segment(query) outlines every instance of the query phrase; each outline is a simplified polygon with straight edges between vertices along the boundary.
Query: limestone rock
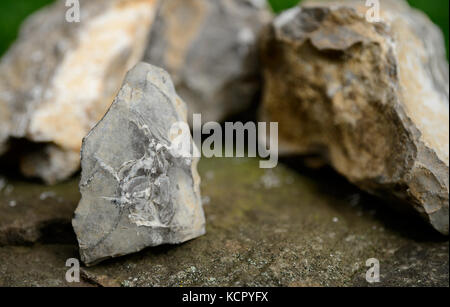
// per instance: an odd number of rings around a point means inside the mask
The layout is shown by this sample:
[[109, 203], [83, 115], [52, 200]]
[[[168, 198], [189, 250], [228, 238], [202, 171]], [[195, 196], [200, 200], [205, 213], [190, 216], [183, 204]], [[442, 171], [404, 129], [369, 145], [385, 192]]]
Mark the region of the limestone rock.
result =
[[138, 251], [149, 246], [180, 243], [192, 239], [205, 233], [205, 222], [199, 188], [200, 178], [197, 172], [198, 159], [178, 156], [171, 145], [171, 126], [177, 122], [186, 122], [186, 111], [184, 102], [178, 97], [168, 74], [160, 69], [144, 63], [140, 63], [129, 72], [116, 99], [105, 116], [88, 135], [83, 141], [82, 154], [82, 176], [80, 187], [82, 197], [73, 220], [73, 225], [78, 238], [82, 260], [89, 265], [110, 257], [114, 257]]
[[27, 246], [12, 246], [0, 247], [0, 259], [3, 259], [0, 263], [0, 287], [92, 287], [96, 286], [80, 277], [79, 282], [68, 282], [65, 277], [68, 269], [65, 265], [67, 259], [75, 258], [77, 254], [76, 246], [65, 244], [47, 244], [43, 245], [38, 244]]
[[260, 77], [257, 42], [262, 28], [270, 22], [272, 16], [264, 0], [164, 0], [158, 10], [158, 14], [151, 32], [149, 44], [144, 60], [167, 70], [173, 78], [177, 91], [185, 100], [191, 113], [201, 113], [205, 121], [219, 121], [230, 115], [243, 110], [248, 107], [258, 94], [260, 87]]
[[0, 155], [8, 149], [8, 139], [18, 138], [42, 144], [42, 149], [34, 152], [20, 153], [21, 171], [28, 176], [39, 177], [49, 184], [66, 178], [79, 169], [79, 153], [82, 138], [104, 114], [119, 89], [125, 75], [142, 57], [145, 50], [147, 38], [156, 10], [156, 0], [80, 0], [81, 23], [68, 23], [65, 18], [67, 9], [65, 2], [61, 0], [39, 11], [26, 20], [22, 27], [17, 41], [0, 61]]
[[369, 22], [366, 15], [368, 8], [364, 6], [364, 1], [334, 1], [308, 2], [279, 16], [264, 36], [263, 53], [265, 88], [262, 116], [264, 120], [279, 122], [279, 141], [285, 152], [304, 154], [319, 153], [339, 172], [362, 189], [416, 209], [423, 216], [441, 233], [448, 234], [449, 214], [449, 90], [448, 69], [442, 35], [436, 26], [422, 13], [410, 8], [405, 1], [382, 1], [380, 22]]

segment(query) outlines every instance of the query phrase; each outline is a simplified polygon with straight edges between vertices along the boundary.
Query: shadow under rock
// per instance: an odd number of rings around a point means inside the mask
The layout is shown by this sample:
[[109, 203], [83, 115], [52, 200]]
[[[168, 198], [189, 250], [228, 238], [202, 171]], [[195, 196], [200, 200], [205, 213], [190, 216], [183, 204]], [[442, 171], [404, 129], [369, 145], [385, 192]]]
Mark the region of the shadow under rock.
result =
[[[348, 203], [354, 202], [356, 196], [359, 209], [353, 208], [355, 210], [362, 210], [365, 212], [374, 212], [373, 216], [382, 223], [384, 227], [394, 232], [403, 237], [411, 239], [418, 242], [444, 242], [448, 241], [448, 237], [441, 234], [437, 231], [418, 214], [414, 209], [410, 208], [399, 202], [382, 199], [378, 197], [361, 190], [350, 182], [343, 176], [338, 173], [330, 166], [325, 166], [317, 168], [312, 168], [308, 166], [308, 160], [318, 158], [313, 156], [305, 157], [299, 156], [281, 157], [280, 162], [303, 175], [311, 178], [320, 183], [319, 188], [321, 193], [340, 199], [344, 199]], [[335, 206], [340, 206], [336, 203]]]
[[32, 152], [40, 150], [43, 146], [43, 144], [39, 144], [28, 141], [24, 139], [11, 139], [8, 144], [9, 149], [0, 158], [0, 174], [14, 180], [41, 183], [38, 179], [31, 179], [27, 178], [21, 174], [20, 169], [20, 163], [21, 155], [26, 152]]
[[64, 220], [58, 221], [52, 221], [52, 223], [49, 223], [41, 228], [42, 237], [40, 240], [41, 243], [46, 244], [67, 244], [74, 245], [78, 246], [78, 242], [74, 231], [71, 223]]
[[[30, 183], [43, 184], [42, 180], [38, 178], [32, 178], [26, 177], [21, 173], [20, 168], [20, 162], [21, 156], [25, 153], [31, 153], [40, 151], [50, 143], [39, 143], [31, 142], [25, 139], [11, 139], [9, 142], [9, 148], [6, 153], [0, 156], [0, 175], [4, 176], [12, 180], [21, 181], [25, 181]], [[68, 181], [78, 176], [79, 176], [80, 170], [73, 175], [64, 181]]]

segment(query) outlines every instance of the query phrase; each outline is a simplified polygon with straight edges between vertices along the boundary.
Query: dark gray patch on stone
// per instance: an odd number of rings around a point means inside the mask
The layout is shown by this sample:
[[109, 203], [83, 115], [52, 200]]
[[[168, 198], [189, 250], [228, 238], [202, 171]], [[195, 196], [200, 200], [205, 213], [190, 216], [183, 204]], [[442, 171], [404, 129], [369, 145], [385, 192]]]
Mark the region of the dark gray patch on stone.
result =
[[[169, 129], [176, 122], [185, 122], [184, 104], [176, 94], [169, 76], [162, 70], [142, 62], [129, 72], [120, 92], [106, 115], [88, 135], [83, 141], [82, 156], [82, 176], [80, 186], [82, 198], [73, 220], [73, 225], [78, 238], [82, 260], [89, 266], [109, 257], [114, 257], [138, 251], [148, 246], [180, 243], [204, 234], [204, 217], [201, 205], [199, 190], [199, 177], [196, 170], [196, 159], [179, 157], [170, 148]], [[185, 189], [180, 190], [176, 189], [177, 184]]]

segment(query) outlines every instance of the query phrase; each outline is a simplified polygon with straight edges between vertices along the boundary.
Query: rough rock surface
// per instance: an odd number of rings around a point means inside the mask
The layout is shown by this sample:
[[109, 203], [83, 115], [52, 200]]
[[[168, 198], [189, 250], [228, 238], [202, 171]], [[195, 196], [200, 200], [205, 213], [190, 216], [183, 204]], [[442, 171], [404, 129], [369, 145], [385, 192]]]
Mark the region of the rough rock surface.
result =
[[82, 154], [82, 178], [80, 184], [82, 198], [75, 214], [73, 225], [79, 241], [81, 258], [88, 266], [109, 257], [114, 257], [138, 251], [149, 246], [180, 243], [205, 234], [205, 220], [201, 203], [197, 165], [198, 159], [180, 156], [171, 142], [173, 138], [171, 127], [176, 122], [186, 122], [186, 108], [184, 102], [176, 94], [169, 75], [163, 70], [145, 63], [139, 63], [128, 74], [116, 99], [105, 116], [88, 135], [83, 141]]
[[96, 285], [91, 282], [80, 278], [80, 282], [68, 283], [65, 277], [67, 270], [70, 268], [66, 266], [66, 260], [70, 258], [78, 258], [76, 245], [58, 244], [37, 244], [33, 246], [12, 246], [0, 247], [0, 286], [5, 287], [92, 287]]
[[151, 32], [149, 45], [144, 60], [167, 70], [173, 78], [177, 91], [188, 105], [190, 113], [201, 113], [205, 121], [219, 121], [230, 115], [243, 110], [248, 107], [257, 96], [260, 88], [260, 73], [258, 59], [258, 41], [262, 28], [270, 22], [272, 16], [264, 0], [164, 0], [158, 10], [158, 14]]
[[279, 122], [279, 142], [285, 151], [302, 154], [319, 153], [340, 173], [362, 189], [413, 207], [443, 234], [448, 234], [449, 216], [449, 102], [448, 63], [445, 58], [445, 50], [441, 33], [424, 14], [412, 9], [403, 1], [382, 1], [380, 22], [371, 23], [364, 17], [368, 9], [362, 1], [308, 2], [279, 16], [264, 36], [263, 51], [265, 89], [262, 116], [264, 120]]
[[[81, 267], [81, 283], [67, 284], [65, 280], [67, 258], [79, 258], [76, 241], [44, 242], [29, 246], [0, 246], [0, 286], [78, 286], [88, 283], [104, 286], [330, 286], [449, 286], [449, 248], [448, 237], [440, 236], [427, 224], [418, 218], [408, 219], [385, 206], [381, 206], [378, 198], [367, 195], [327, 168], [313, 171], [304, 167], [291, 168], [282, 163], [272, 170], [259, 169], [258, 159], [228, 159], [215, 158], [200, 160], [199, 171], [202, 178], [201, 187], [208, 224], [207, 235], [180, 245], [153, 247], [131, 255], [105, 261], [93, 267]], [[3, 213], [3, 204], [18, 199], [17, 209], [23, 208], [36, 209], [28, 204], [47, 205], [35, 196], [50, 190], [46, 185], [36, 184], [31, 191], [27, 182], [8, 180], [21, 195], [0, 193], [0, 217]], [[367, 258], [377, 258], [380, 262], [380, 284], [369, 284], [365, 279]], [[77, 202], [76, 198], [64, 191], [77, 191], [78, 180], [75, 178], [66, 183], [56, 185], [54, 192], [66, 202]], [[55, 212], [62, 204], [50, 202]], [[47, 233], [47, 238], [54, 237], [54, 233]], [[72, 227], [70, 234], [74, 237]]]
[[24, 174], [31, 177], [39, 177], [50, 183], [65, 179], [79, 169], [79, 154], [82, 139], [86, 134], [104, 114], [120, 87], [126, 72], [141, 59], [145, 50], [147, 38], [156, 10], [156, 0], [80, 0], [81, 23], [70, 23], [65, 20], [67, 8], [62, 0], [39, 11], [26, 20], [22, 27], [17, 41], [0, 61], [0, 155], [8, 149], [8, 139], [18, 138], [41, 144], [42, 148], [36, 151], [20, 153], [21, 169]]

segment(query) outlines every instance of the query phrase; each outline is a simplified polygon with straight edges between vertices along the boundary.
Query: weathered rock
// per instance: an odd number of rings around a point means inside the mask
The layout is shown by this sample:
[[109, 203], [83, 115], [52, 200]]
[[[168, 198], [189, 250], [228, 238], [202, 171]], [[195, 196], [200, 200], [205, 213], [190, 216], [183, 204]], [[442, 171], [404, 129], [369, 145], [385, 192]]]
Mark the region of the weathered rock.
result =
[[145, 50], [147, 38], [156, 10], [156, 0], [100, 0], [94, 1], [80, 0], [81, 23], [70, 23], [65, 20], [67, 8], [64, 1], [58, 1], [54, 4], [39, 11], [27, 19], [20, 32], [19, 38], [0, 62], [0, 154], [8, 150], [8, 140], [12, 138], [24, 138], [32, 142], [42, 143], [42, 150], [20, 154], [22, 172], [28, 176], [37, 176], [50, 183], [65, 179], [79, 169], [79, 152], [82, 139], [97, 121], [103, 116], [120, 87], [126, 72], [140, 60]]
[[81, 257], [86, 264], [90, 265], [109, 257], [114, 257], [138, 251], [149, 246], [180, 243], [205, 234], [205, 221], [201, 202], [199, 186], [200, 178], [197, 172], [198, 159], [179, 156], [171, 146], [171, 126], [177, 122], [186, 122], [186, 106], [176, 94], [169, 75], [160, 69], [144, 63], [140, 63], [129, 72], [116, 99], [105, 116], [88, 135], [83, 141], [82, 154], [82, 177], [80, 185], [82, 197], [73, 220], [73, 225], [79, 241]]
[[264, 0], [167, 0], [162, 2], [158, 10], [158, 14], [151, 32], [149, 45], [144, 60], [167, 70], [173, 78], [177, 91], [186, 101], [191, 113], [201, 113], [205, 121], [219, 121], [232, 114], [244, 110], [254, 101], [260, 88], [260, 73], [258, 59], [257, 43], [262, 28], [270, 22], [272, 16]]
[[76, 258], [77, 254], [77, 249], [75, 245], [62, 245], [58, 244], [44, 245], [37, 244], [29, 247], [19, 246], [14, 246], [0, 247], [0, 287], [91, 287], [97, 285], [92, 282], [87, 282], [80, 278], [79, 282], [67, 282], [66, 275], [69, 269], [66, 265], [66, 261], [70, 258]]
[[412, 206], [419, 212], [441, 233], [448, 234], [449, 214], [449, 107], [448, 63], [445, 58], [445, 50], [441, 33], [424, 14], [412, 9], [403, 1], [382, 1], [380, 22], [371, 23], [364, 17], [368, 8], [360, 1], [310, 2], [286, 12], [277, 18], [264, 36], [263, 51], [265, 89], [262, 116], [265, 120], [279, 122], [279, 142], [285, 151], [303, 154], [316, 153], [322, 154], [335, 169], [364, 190]]

